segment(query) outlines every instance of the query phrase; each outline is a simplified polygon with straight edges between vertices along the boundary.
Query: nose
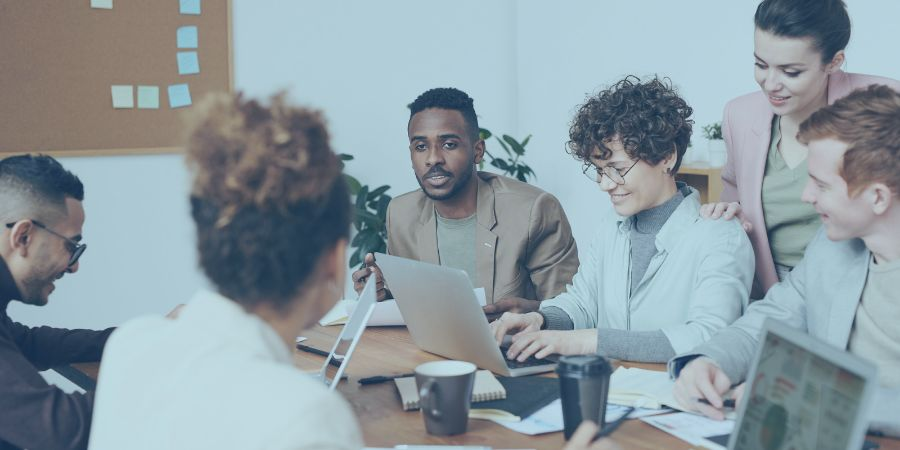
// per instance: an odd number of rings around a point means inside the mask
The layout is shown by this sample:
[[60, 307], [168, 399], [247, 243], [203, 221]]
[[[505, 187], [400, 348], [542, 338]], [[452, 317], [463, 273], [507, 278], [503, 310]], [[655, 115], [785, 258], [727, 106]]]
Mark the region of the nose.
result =
[[775, 70], [770, 69], [765, 71], [763, 83], [763, 89], [768, 92], [777, 92], [781, 87], [781, 82]]
[[807, 181], [801, 194], [801, 201], [811, 204], [815, 204], [816, 199], [815, 196], [816, 185], [810, 177]]
[[433, 166], [437, 164], [443, 164], [444, 162], [443, 153], [440, 148], [433, 148], [429, 150], [426, 160], [426, 164], [429, 166]]
[[598, 175], [600, 188], [606, 193], [613, 190], [619, 185], [613, 181], [609, 176], [603, 175]]

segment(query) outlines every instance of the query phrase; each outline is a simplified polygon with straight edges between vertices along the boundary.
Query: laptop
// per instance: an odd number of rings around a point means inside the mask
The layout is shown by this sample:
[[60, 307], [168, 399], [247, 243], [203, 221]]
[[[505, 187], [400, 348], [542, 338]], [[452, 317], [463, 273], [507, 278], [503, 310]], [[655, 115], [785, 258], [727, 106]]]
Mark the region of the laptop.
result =
[[805, 449], [816, 450], [839, 449], [862, 449], [868, 422], [868, 413], [877, 385], [877, 370], [873, 364], [770, 318], [765, 321], [762, 337], [738, 414], [734, 431], [729, 435], [706, 438], [722, 447], [726, 441], [728, 450], [759, 449]]
[[530, 358], [522, 363], [508, 360], [496, 342], [484, 313], [476, 298], [471, 282], [464, 271], [376, 252], [375, 260], [391, 290], [414, 342], [422, 350], [448, 358], [469, 362], [500, 375], [513, 377], [553, 371], [557, 363], [552, 359], [542, 359]]
[[[375, 307], [376, 299], [375, 277], [370, 277], [360, 294], [356, 305], [339, 335], [317, 376], [324, 381], [331, 390], [335, 390], [344, 372], [348, 366], [351, 357], [363, 333]], [[339, 360], [340, 364], [333, 378], [329, 379], [327, 373], [332, 360]]]

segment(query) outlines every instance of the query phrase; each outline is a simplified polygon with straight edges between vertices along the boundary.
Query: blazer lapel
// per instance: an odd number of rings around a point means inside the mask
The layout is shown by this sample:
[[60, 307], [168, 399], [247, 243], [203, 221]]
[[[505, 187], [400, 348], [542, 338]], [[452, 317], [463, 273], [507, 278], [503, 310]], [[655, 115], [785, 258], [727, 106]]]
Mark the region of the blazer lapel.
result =
[[426, 198], [419, 218], [420, 228], [417, 238], [417, 248], [421, 261], [433, 264], [440, 264], [437, 242], [436, 227], [436, 215], [433, 200]]
[[745, 157], [752, 169], [749, 173], [748, 185], [753, 186], [757, 186], [760, 188], [752, 190], [752, 196], [754, 205], [748, 205], [748, 210], [762, 210], [762, 202], [761, 198], [763, 181], [768, 154], [770, 147], [772, 135], [772, 122], [774, 117], [774, 113], [770, 108], [766, 108], [764, 113], [759, 114], [757, 121], [752, 125], [752, 132], [757, 140], [756, 144], [747, 146], [746, 149], [762, 153], [755, 155], [746, 155]]
[[499, 237], [492, 231], [497, 224], [495, 208], [495, 197], [493, 187], [475, 174], [478, 181], [476, 215], [478, 224], [476, 236], [476, 263], [479, 283], [485, 289], [485, 297], [488, 303], [493, 303], [496, 249]]
[[870, 252], [866, 250], [854, 255], [841, 255], [841, 259], [847, 263], [841, 265], [842, 274], [836, 274], [832, 280], [825, 280], [819, 285], [822, 289], [827, 287], [829, 292], [821, 292], [821, 296], [817, 298], [807, 298], [807, 302], [821, 301], [831, 295], [834, 299], [831, 307], [826, 336], [830, 339], [834, 339], [833, 344], [842, 348], [846, 348], [849, 342], [850, 333], [865, 285], [868, 273], [870, 258]]

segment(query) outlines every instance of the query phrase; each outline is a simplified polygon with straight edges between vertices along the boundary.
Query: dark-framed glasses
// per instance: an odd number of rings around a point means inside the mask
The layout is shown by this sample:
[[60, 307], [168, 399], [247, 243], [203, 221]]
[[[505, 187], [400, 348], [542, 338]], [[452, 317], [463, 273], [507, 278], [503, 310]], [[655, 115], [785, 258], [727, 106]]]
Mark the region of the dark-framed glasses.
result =
[[637, 159], [631, 166], [626, 169], [618, 169], [611, 166], [607, 166], [599, 167], [591, 163], [586, 164], [583, 169], [583, 174], [590, 179], [598, 184], [602, 183], [603, 176], [607, 177], [617, 185], [624, 185], [626, 181], [624, 178], [642, 159]]
[[[77, 242], [72, 239], [57, 232], [38, 221], [33, 219], [29, 221], [37, 227], [42, 229], [53, 235], [65, 240], [67, 249], [71, 253], [67, 267], [71, 267], [75, 265], [86, 249], [86, 244]], [[6, 223], [7, 228], [12, 229], [17, 222]]]

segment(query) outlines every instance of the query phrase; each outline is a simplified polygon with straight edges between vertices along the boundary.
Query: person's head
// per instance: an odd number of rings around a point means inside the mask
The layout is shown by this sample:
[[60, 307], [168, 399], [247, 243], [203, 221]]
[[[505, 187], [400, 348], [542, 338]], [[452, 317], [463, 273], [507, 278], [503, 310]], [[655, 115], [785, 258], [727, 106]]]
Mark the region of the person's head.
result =
[[610, 197], [616, 212], [623, 216], [630, 216], [665, 202], [675, 193], [674, 177], [680, 166], [682, 158], [690, 142], [693, 121], [690, 117], [693, 109], [677, 94], [670, 82], [654, 78], [645, 82], [633, 76], [629, 76], [590, 98], [579, 109], [569, 129], [568, 153], [583, 163], [585, 173], [592, 177]]
[[888, 212], [900, 198], [900, 107], [900, 93], [885, 86], [876, 85], [856, 91], [813, 114], [801, 124], [798, 139], [809, 147], [808, 161], [809, 179], [802, 195], [803, 200], [813, 205], [821, 216], [829, 238], [834, 241], [870, 235], [880, 220], [889, 217]]
[[302, 305], [311, 315], [303, 318], [310, 326], [330, 309], [342, 293], [345, 260], [344, 256], [351, 218], [349, 192], [342, 175], [338, 159], [330, 147], [324, 120], [319, 112], [288, 106], [283, 94], [272, 97], [268, 106], [240, 95], [218, 94], [207, 99], [199, 106], [187, 145], [187, 162], [192, 175], [191, 212], [196, 225], [200, 267], [220, 292], [251, 312], [260, 307], [289, 312]]
[[408, 124], [408, 132], [411, 160], [417, 180], [423, 191], [429, 198], [438, 201], [451, 199], [470, 184], [475, 182], [476, 165], [481, 162], [484, 152], [484, 141], [480, 139], [478, 122], [472, 100], [466, 93], [454, 88], [436, 88], [424, 92], [409, 105], [410, 117]]
[[0, 220], [2, 220], [4, 237], [0, 249], [20, 292], [22, 302], [35, 305], [44, 305], [55, 288], [54, 282], [66, 273], [75, 273], [78, 269], [78, 259], [86, 246], [80, 243], [85, 214], [82, 205], [84, 193], [82, 182], [52, 157], [44, 155], [23, 155], [9, 157], [0, 161]]
[[755, 77], [777, 115], [797, 115], [802, 120], [818, 107], [824, 105], [829, 75], [840, 68], [844, 61], [844, 50], [850, 39], [851, 25], [844, 0], [765, 0], [759, 4], [755, 16], [754, 54], [755, 60]]

